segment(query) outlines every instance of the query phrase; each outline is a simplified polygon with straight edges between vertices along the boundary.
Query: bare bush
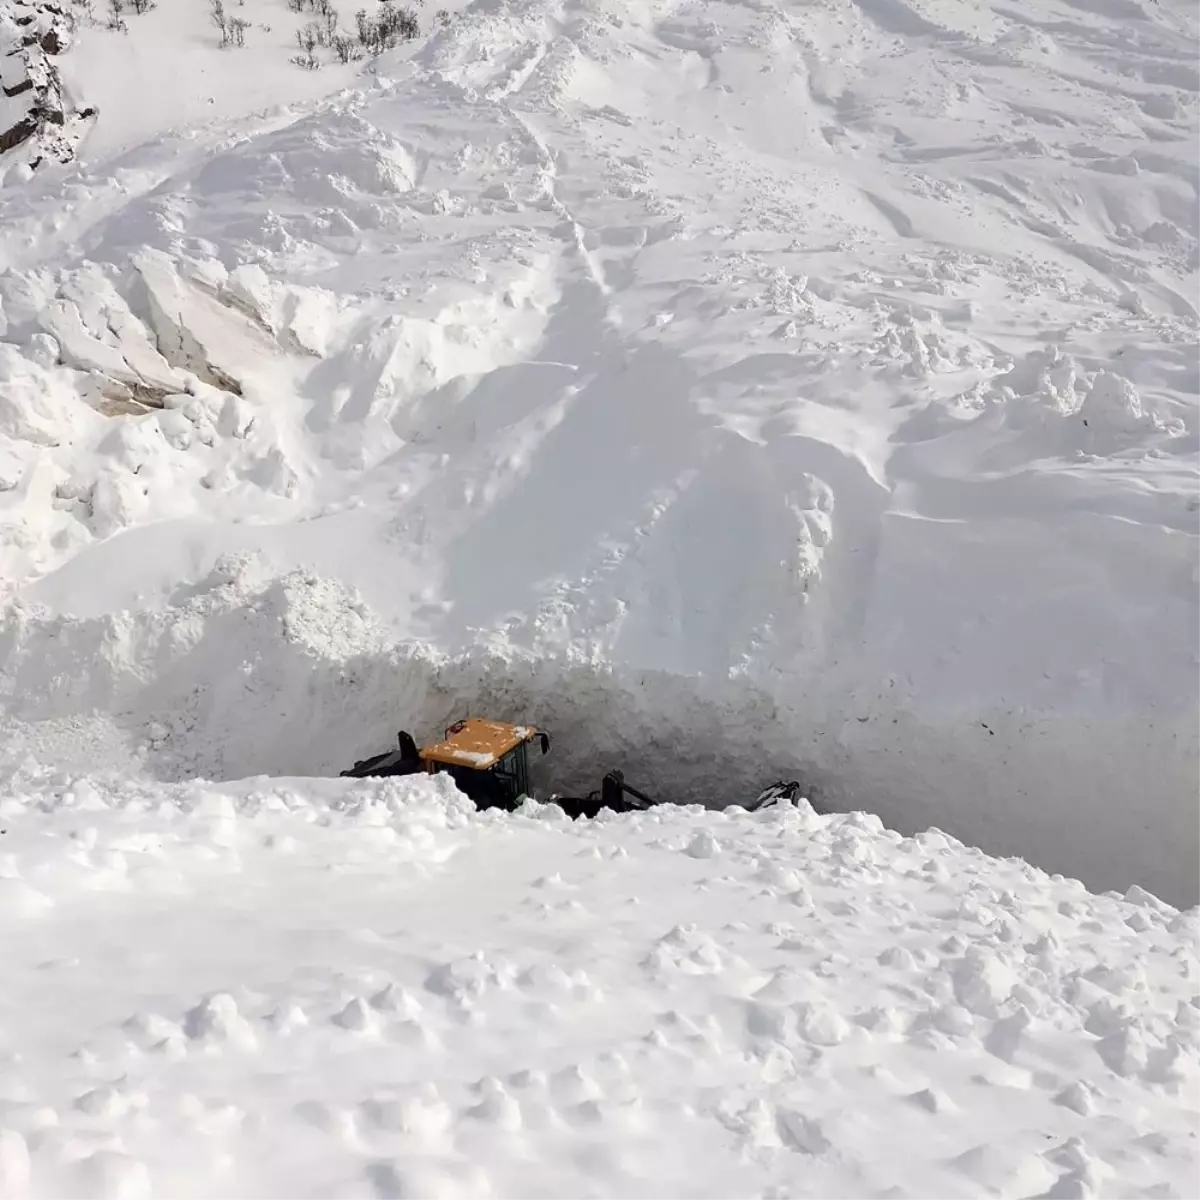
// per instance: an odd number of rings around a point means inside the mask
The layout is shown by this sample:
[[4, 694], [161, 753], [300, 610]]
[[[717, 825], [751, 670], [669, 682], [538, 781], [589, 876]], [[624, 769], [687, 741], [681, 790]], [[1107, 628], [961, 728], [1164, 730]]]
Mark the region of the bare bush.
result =
[[210, 0], [210, 21], [219, 30], [221, 48], [227, 47], [230, 42], [230, 34], [229, 21], [224, 8], [223, 0]]
[[124, 5], [122, 0], [109, 0], [107, 28], [114, 31], [127, 32], [127, 24], [123, 18]]
[[245, 46], [245, 32], [250, 23], [246, 20], [241, 18], [234, 18], [229, 21], [230, 37], [234, 46], [240, 48]]
[[384, 49], [390, 49], [400, 42], [417, 38], [420, 33], [420, 26], [414, 10], [407, 7], [395, 7], [385, 2], [381, 9], [380, 26], [381, 39]]
[[288, 8], [294, 12], [311, 12], [319, 19], [307, 22], [296, 34], [300, 54], [293, 57], [292, 62], [307, 69], [318, 69], [320, 62], [316, 53], [318, 48], [329, 48], [338, 62], [344, 64], [362, 57], [363, 53], [378, 55], [420, 35], [419, 23], [413, 8], [394, 4], [391, 0], [382, 0], [374, 17], [368, 16], [366, 9], [360, 9], [354, 16], [356, 37], [339, 29], [339, 16], [332, 0], [288, 0]]
[[414, 39], [419, 36], [420, 30], [416, 14], [411, 8], [393, 5], [389, 0], [384, 0], [374, 18], [369, 17], [364, 9], [355, 13], [356, 26], [360, 43], [368, 53], [376, 55], [393, 48], [402, 42]]

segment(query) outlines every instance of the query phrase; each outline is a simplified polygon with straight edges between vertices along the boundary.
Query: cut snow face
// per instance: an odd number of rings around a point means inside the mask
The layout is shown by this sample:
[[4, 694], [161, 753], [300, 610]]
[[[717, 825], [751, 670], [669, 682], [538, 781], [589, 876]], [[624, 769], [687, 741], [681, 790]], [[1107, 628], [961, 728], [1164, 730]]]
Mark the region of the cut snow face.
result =
[[[469, 710], [555, 729], [564, 785], [591, 786], [614, 764], [658, 793], [710, 802], [779, 773], [800, 773], [823, 805], [872, 809], [905, 832], [935, 823], [996, 853], [1019, 854], [1102, 887], [1139, 884], [1185, 904], [1197, 899], [1197, 611], [1196, 14], [1183, 6], [821, 2], [797, 14], [749, 5], [624, 3], [566, 24], [553, 2], [472, 10], [372, 63], [293, 68], [284, 49], [308, 18], [245, 4], [272, 36], [222, 54], [199, 6], [177, 36], [166, 8], [129, 18], [128, 35], [83, 26], [63, 69], [103, 114], [76, 165], [0, 191], [0, 567], [4, 756], [92, 757], [159, 775], [329, 771]], [[162, 70], [153, 106], [123, 87], [140, 57]]]
[[391, 640], [361, 602], [336, 584], [300, 574], [257, 586], [246, 564], [230, 563], [169, 610], [156, 614], [84, 620], [18, 617], [0, 629], [8, 735], [0, 769], [23, 775], [31, 756], [75, 770], [131, 770], [163, 779], [235, 779], [253, 775], [335, 775], [359, 758], [394, 747], [398, 729], [409, 729], [421, 744], [437, 741], [451, 721], [466, 715], [533, 724], [553, 737], [550, 758], [535, 757], [538, 790], [580, 793], [596, 789], [605, 771], [619, 766], [633, 783], [667, 800], [715, 805], [752, 796], [773, 779], [798, 769], [778, 712], [769, 697], [750, 685], [714, 690], [704, 682], [658, 671], [627, 675], [599, 662], [521, 654], [500, 644], [455, 657]]
[[[875, 809], [895, 828], [911, 834], [934, 823], [997, 854], [1018, 854], [1045, 868], [1084, 878], [1094, 887], [1127, 887], [1131, 877], [1186, 903], [1194, 833], [1190, 811], [1159, 805], [1150, 824], [1145, 805], [1106, 806], [1098, 799], [1120, 788], [1152, 799], [1186, 787], [1189, 762], [1166, 741], [1143, 748], [1161, 770], [1154, 782], [1133, 778], [1126, 752], [1130, 731], [1115, 724], [1088, 726], [1049, 719], [1028, 727], [993, 718], [972, 730], [974, 742], [963, 744], [960, 726], [923, 724], [885, 695], [863, 702], [868, 721], [824, 715], [805, 696], [746, 677], [722, 680], [659, 670], [638, 670], [579, 655], [530, 654], [499, 639], [463, 654], [442, 654], [421, 643], [397, 642], [359, 597], [320, 577], [295, 572], [281, 579], [256, 561], [231, 559], [198, 584], [180, 586], [172, 604], [158, 611], [89, 618], [55, 618], [17, 607], [0, 627], [0, 699], [6, 732], [0, 771], [25, 778], [32, 763], [56, 763], [70, 770], [145, 774], [162, 779], [236, 779], [251, 775], [335, 775], [358, 759], [393, 748], [400, 728], [427, 742], [464, 714], [533, 724], [554, 738], [550, 758], [537, 760], [539, 788], [578, 796], [599, 787], [603, 772], [620, 767], [634, 785], [661, 799], [719, 807], [751, 797], [776, 777], [799, 778], [818, 807]], [[952, 789], [948, 794], [930, 791], [930, 780]]]

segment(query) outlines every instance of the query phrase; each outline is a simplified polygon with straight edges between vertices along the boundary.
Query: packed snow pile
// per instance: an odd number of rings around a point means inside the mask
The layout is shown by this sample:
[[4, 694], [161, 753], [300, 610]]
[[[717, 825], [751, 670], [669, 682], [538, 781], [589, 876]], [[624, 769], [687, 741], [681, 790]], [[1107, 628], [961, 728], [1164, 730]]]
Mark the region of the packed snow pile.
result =
[[[101, 114], [74, 162], [0, 187], [0, 659], [4, 760], [115, 764], [154, 775], [332, 772], [404, 725], [423, 735], [454, 704], [570, 728], [557, 744], [578, 774], [636, 762], [688, 800], [724, 804], [724, 781], [769, 761], [794, 768], [823, 807], [871, 809], [904, 834], [935, 824], [995, 854], [1018, 854], [1098, 888], [1141, 886], [1179, 905], [1196, 902], [1198, 725], [1197, 265], [1198, 25], [1189, 5], [823, 0], [800, 8], [729, 3], [468, 4], [381, 53], [365, 33], [343, 63], [328, 32], [313, 67], [293, 62], [317, 6], [246, 0], [240, 45], [199, 5], [126, 14], [125, 31], [82, 20], [59, 68], [66, 87]], [[298, 643], [290, 606], [316, 616]]]
[[479, 813], [441, 778], [358, 782], [263, 778], [232, 785], [123, 783], [45, 772], [0, 804], [0, 924], [6, 980], [0, 998], [0, 1190], [6, 1197], [295, 1196], [1190, 1196], [1196, 1175], [1200, 1031], [1196, 911], [1181, 914], [1139, 888], [1098, 896], [1018, 861], [996, 862], [934, 830], [906, 839], [865, 814], [818, 816], [806, 805], [758, 812], [669, 808], [574, 823], [550, 805], [515, 814]]

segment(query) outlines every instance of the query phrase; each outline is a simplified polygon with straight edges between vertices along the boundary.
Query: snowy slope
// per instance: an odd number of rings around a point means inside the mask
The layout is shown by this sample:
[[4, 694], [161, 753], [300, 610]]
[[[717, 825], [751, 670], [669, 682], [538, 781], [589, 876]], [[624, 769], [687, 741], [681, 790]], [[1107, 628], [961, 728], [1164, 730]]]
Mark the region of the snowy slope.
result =
[[[1017, 853], [1100, 888], [1138, 883], [1181, 904], [1196, 901], [1197, 635], [1197, 20], [1186, 4], [920, 2], [477, 4], [382, 60], [303, 71], [287, 61], [306, 15], [247, 0], [247, 47], [220, 51], [201, 8], [160, 5], [120, 34], [82, 26], [62, 71], [100, 115], [75, 165], [0, 190], [0, 577], [15, 604], [3, 623], [6, 752], [157, 773], [331, 772], [405, 724], [425, 731], [449, 708], [494, 698], [513, 717], [559, 720], [560, 681], [571, 672], [595, 707], [572, 706], [562, 761], [582, 776], [630, 760], [679, 798], [719, 803], [753, 771], [801, 771], [823, 805], [870, 808], [907, 833], [934, 823], [995, 853]], [[300, 705], [286, 598], [293, 568], [317, 580], [305, 595]], [[220, 639], [231, 621], [245, 634], [232, 680]]]
[[44, 775], [0, 808], [7, 834], [0, 862], [0, 932], [5, 948], [5, 986], [0, 992], [0, 1193], [10, 1197], [940, 1196], [1182, 1197], [1194, 1194], [1200, 1031], [1196, 912], [1180, 915], [1141, 891], [1099, 897], [1017, 861], [997, 862], [933, 832], [903, 839], [864, 815], [818, 817], [807, 807], [755, 814], [676, 809], [573, 824], [549, 808], [517, 816], [478, 813], [438, 781], [253, 780], [237, 785], [104, 783]]
[[[69, 107], [98, 109], [68, 166], [0, 154], [0, 1197], [5, 1196], [1190, 1196], [1200, 1167], [1200, 927], [1196, 806], [1198, 709], [1197, 344], [1200, 22], [1177, 0], [590, 0], [475, 0], [382, 57], [298, 68], [296, 34], [315, 17], [276, 0], [234, 3], [246, 45], [221, 49], [204, 3], [162, 0], [117, 32], [79, 12], [73, 48], [53, 59]], [[324, 779], [409, 728], [422, 738], [468, 710], [550, 728], [549, 785], [591, 789], [610, 766], [679, 807], [570, 824], [555, 807], [478, 814], [442, 779]], [[731, 805], [777, 774], [800, 777], [817, 806], [750, 815]]]

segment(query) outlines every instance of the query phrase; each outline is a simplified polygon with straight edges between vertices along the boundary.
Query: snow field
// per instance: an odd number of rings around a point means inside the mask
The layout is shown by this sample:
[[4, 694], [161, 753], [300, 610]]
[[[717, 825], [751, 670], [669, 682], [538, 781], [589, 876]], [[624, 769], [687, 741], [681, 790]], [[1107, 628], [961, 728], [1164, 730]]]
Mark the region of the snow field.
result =
[[[1197, 319], [1200, 27], [1183, 0], [811, 0], [476, 1], [401, 50], [370, 62], [303, 72], [287, 62], [304, 22], [280, 0], [246, 0], [247, 47], [223, 52], [199, 0], [163, 0], [120, 35], [83, 22], [58, 66], [68, 107], [97, 106], [72, 166], [0, 164], [0, 1197], [999, 1196], [1189, 1197], [1200, 1166], [1200, 908], [1198, 829]], [[691, 805], [570, 824], [552, 806], [480, 815], [442, 779], [350, 782], [327, 777], [409, 729], [421, 739], [468, 712], [538, 724], [555, 737], [541, 785], [587, 791], [613, 766], [651, 793]], [[752, 815], [729, 805], [778, 776], [802, 778], [814, 806]]]
[[442, 780], [118, 783], [46, 770], [1, 804], [0, 917], [9, 968], [0, 1002], [0, 1181], [10, 1197], [78, 1196], [859, 1195], [1186, 1196], [1195, 1174], [1200, 1028], [1195, 912], [1181, 914], [1141, 890], [1098, 896], [1016, 860], [994, 861], [934, 830], [905, 839], [864, 814], [817, 816], [809, 807], [752, 814], [677, 808], [576, 823], [541, 805], [518, 815], [479, 814]]

